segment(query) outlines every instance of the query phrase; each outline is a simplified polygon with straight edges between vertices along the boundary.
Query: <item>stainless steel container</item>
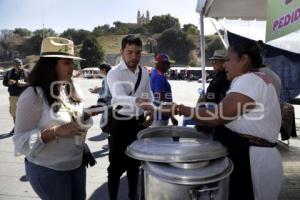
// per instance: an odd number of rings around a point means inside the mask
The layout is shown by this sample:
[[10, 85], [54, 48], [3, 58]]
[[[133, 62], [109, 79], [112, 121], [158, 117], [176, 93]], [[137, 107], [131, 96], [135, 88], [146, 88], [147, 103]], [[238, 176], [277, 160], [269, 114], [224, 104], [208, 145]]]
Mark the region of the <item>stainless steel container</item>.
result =
[[136, 159], [143, 161], [144, 176], [145, 200], [160, 200], [211, 199], [224, 200], [228, 199], [229, 176], [233, 169], [231, 161], [226, 157], [227, 151], [223, 145], [198, 132], [192, 128], [171, 126], [167, 127], [159, 127], [147, 129], [140, 132], [138, 136], [138, 140], [133, 142], [127, 149], [127, 155]]

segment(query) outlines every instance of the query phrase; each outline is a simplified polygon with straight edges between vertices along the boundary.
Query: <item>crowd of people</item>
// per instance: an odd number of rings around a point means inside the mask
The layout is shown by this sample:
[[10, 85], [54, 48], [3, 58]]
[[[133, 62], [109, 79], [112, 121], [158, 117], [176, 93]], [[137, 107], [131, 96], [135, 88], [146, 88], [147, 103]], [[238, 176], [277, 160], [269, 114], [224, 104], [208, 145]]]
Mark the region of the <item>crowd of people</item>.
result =
[[[155, 68], [149, 77], [147, 70], [139, 65], [143, 46], [140, 37], [129, 35], [123, 38], [120, 51], [122, 58], [119, 64], [113, 67], [106, 64], [99, 64], [100, 72], [103, 77], [102, 86], [90, 89], [91, 93], [98, 94], [98, 104], [105, 108], [101, 113], [100, 127], [108, 138], [108, 146], [102, 147], [109, 150], [108, 183], [108, 192], [111, 200], [117, 200], [121, 175], [126, 171], [128, 182], [128, 199], [140, 199], [137, 188], [141, 162], [125, 155], [126, 147], [136, 140], [138, 132], [146, 128], [159, 126], [178, 125], [175, 115], [183, 115], [191, 118], [196, 122], [197, 130], [204, 132], [228, 148], [228, 156], [234, 164], [234, 170], [230, 176], [229, 199], [253, 199], [262, 200], [277, 199], [280, 191], [282, 180], [282, 164], [280, 155], [276, 147], [276, 143], [281, 123], [281, 114], [278, 93], [278, 86], [274, 87], [270, 77], [260, 69], [264, 67], [263, 62], [261, 45], [253, 41], [245, 41], [233, 44], [226, 51], [217, 49], [209, 60], [216, 72], [205, 94], [200, 96], [196, 106], [190, 107], [173, 102], [172, 88], [166, 77], [166, 73], [174, 62], [167, 54], [159, 53], [155, 58]], [[15, 123], [13, 140], [15, 144], [15, 155], [24, 155], [26, 175], [32, 187], [41, 199], [86, 199], [86, 145], [84, 141], [88, 130], [93, 123], [92, 116], [98, 115], [101, 111], [90, 109], [84, 109], [82, 96], [79, 86], [72, 80], [73, 68], [73, 61], [84, 59], [74, 56], [74, 43], [68, 39], [57, 37], [48, 37], [42, 41], [40, 58], [35, 66], [29, 74], [22, 70], [22, 61], [18, 59], [14, 60], [15, 68], [6, 74], [3, 82], [8, 88], [10, 95], [10, 111]]]

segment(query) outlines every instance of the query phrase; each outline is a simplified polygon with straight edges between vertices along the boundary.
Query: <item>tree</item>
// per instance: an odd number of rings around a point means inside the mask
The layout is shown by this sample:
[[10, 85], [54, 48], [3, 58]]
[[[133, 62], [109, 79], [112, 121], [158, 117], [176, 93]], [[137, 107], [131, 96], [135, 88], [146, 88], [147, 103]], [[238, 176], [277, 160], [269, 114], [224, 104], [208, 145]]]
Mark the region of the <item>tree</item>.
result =
[[12, 59], [16, 56], [24, 56], [22, 55], [28, 53], [24, 51], [23, 52], [22, 45], [23, 43], [26, 39], [18, 34], [13, 34], [15, 33], [11, 30], [1, 30], [0, 35], [0, 45], [1, 49], [0, 56], [1, 59]]
[[206, 36], [206, 41], [205, 39], [206, 47], [206, 54], [205, 52], [206, 57], [206, 61], [208, 62], [208, 58], [212, 56], [213, 56], [214, 51], [218, 49], [225, 49], [223, 44], [218, 35], [209, 35], [211, 36]]
[[93, 34], [89, 31], [85, 30], [82, 29], [78, 30], [71, 28], [72, 29], [68, 29], [61, 34], [60, 36], [66, 38], [67, 38], [73, 41], [75, 45], [77, 45], [81, 44], [84, 40], [92, 35]]
[[25, 28], [15, 28], [14, 32], [12, 33], [17, 34], [23, 37], [31, 36], [31, 31]]
[[191, 39], [187, 37], [187, 34], [180, 29], [176, 29], [172, 28], [165, 31], [162, 34], [158, 41], [158, 50], [159, 52], [163, 52], [169, 54], [170, 57], [176, 60], [176, 63], [182, 64], [186, 64], [189, 63], [189, 56], [190, 50], [195, 49], [195, 45]]
[[197, 27], [198, 26], [196, 26], [193, 24], [184, 24], [183, 27], [183, 29], [182, 29], [185, 33], [193, 35], [199, 35], [199, 31]]
[[105, 24], [105, 25], [95, 27], [92, 32], [95, 37], [98, 37], [103, 35], [108, 34], [113, 32], [113, 30], [111, 29], [109, 24]]
[[169, 14], [165, 15], [157, 16], [152, 17], [152, 18], [149, 24], [148, 23], [149, 28], [152, 33], [160, 33], [166, 30], [167, 29], [171, 28], [176, 29], [180, 29], [180, 24], [178, 19], [173, 17]]
[[57, 35], [53, 29], [49, 28], [50, 29], [39, 29], [34, 31], [33, 34], [33, 35], [28, 42], [31, 44], [32, 50], [31, 50], [33, 54], [39, 54], [40, 52], [41, 45], [43, 38], [44, 36], [44, 38], [52, 36], [56, 36]]
[[83, 41], [83, 43], [82, 47], [80, 51], [80, 56], [85, 59], [81, 64], [82, 68], [90, 67], [94, 66], [98, 66], [104, 59], [104, 51], [102, 47], [103, 46], [98, 45], [97, 41], [95, 37], [89, 37]]

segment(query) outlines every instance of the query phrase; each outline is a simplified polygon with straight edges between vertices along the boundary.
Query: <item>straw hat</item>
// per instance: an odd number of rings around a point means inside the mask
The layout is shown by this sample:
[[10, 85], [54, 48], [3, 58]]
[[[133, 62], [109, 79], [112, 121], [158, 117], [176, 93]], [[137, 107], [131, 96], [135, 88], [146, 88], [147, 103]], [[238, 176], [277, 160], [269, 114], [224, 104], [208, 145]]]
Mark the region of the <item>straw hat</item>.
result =
[[73, 41], [69, 40], [65, 38], [57, 37], [48, 37], [44, 39], [43, 39], [41, 47], [41, 57], [48, 57], [67, 58], [77, 60], [85, 60], [83, 59], [75, 56], [74, 53], [74, 46]]
[[226, 56], [226, 51], [224, 50], [215, 50], [213, 56], [214, 57], [210, 57], [209, 60], [224, 60]]

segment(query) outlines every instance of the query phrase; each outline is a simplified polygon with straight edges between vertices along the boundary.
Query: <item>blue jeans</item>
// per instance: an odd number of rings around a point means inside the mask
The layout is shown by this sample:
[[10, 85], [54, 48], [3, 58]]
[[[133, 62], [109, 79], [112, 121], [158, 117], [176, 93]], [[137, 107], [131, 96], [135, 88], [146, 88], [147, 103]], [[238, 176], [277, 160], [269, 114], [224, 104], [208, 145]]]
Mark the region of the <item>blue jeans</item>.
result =
[[74, 170], [68, 171], [59, 171], [40, 166], [30, 162], [25, 159], [25, 165], [26, 175], [32, 187], [39, 197], [44, 200], [84, 200], [86, 197], [86, 169], [84, 165], [82, 165], [78, 168]]

